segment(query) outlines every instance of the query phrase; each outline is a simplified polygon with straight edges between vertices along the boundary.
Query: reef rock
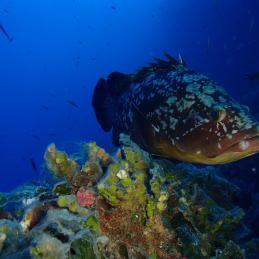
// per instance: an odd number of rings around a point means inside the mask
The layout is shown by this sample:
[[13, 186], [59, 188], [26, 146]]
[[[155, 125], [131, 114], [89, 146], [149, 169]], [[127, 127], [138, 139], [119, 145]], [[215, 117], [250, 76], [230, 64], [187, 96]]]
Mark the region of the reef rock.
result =
[[[47, 166], [54, 178], [63, 181], [52, 184], [39, 196], [34, 188], [34, 194], [28, 197], [36, 200], [31, 203], [15, 203], [15, 211], [20, 205], [21, 211], [20, 217], [14, 217], [0, 220], [0, 258], [83, 258], [159, 258], [178, 259], [209, 258], [213, 259], [244, 258], [255, 258], [259, 251], [258, 240], [254, 237], [250, 239], [250, 230], [244, 223], [245, 212], [241, 208], [236, 206], [234, 202], [239, 194], [239, 188], [232, 184], [222, 177], [214, 167], [206, 167], [200, 168], [183, 163], [177, 164], [163, 160], [155, 160], [126, 137], [123, 147], [113, 158], [95, 143], [83, 144], [86, 159], [75, 161], [63, 151], [59, 151], [54, 144], [48, 147], [45, 156]], [[9, 195], [1, 194], [0, 199], [1, 210], [8, 213], [10, 208]]]

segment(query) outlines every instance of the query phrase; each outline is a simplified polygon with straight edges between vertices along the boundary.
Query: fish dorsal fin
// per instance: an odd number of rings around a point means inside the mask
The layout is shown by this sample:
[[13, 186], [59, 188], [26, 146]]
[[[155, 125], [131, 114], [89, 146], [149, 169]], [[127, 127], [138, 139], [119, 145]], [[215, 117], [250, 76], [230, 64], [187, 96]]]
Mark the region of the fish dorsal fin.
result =
[[182, 57], [178, 60], [174, 58], [169, 54], [168, 53], [164, 53], [164, 55], [166, 58], [166, 60], [159, 58], [154, 58], [154, 62], [149, 63], [148, 66], [141, 67], [133, 77], [133, 80], [136, 81], [140, 80], [144, 77], [147, 76], [152, 73], [157, 71], [170, 70], [175, 70], [181, 66], [185, 67], [186, 65], [185, 61], [182, 58]]
[[125, 74], [120, 72], [113, 72], [108, 76], [107, 81], [107, 87], [110, 94], [110, 95], [114, 97], [119, 96], [128, 89], [128, 88], [131, 83], [131, 79], [130, 75]]
[[184, 66], [186, 66], [186, 62], [185, 61], [182, 57], [180, 53], [179, 54], [179, 63]]

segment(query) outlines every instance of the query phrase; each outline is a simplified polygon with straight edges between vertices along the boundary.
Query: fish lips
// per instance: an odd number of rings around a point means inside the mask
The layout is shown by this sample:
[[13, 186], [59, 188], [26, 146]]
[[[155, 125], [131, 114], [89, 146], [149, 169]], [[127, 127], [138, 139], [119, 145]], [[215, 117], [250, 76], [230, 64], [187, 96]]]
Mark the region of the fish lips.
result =
[[244, 139], [236, 143], [229, 147], [226, 151], [237, 152], [242, 152], [246, 153], [248, 152], [252, 154], [259, 152], [259, 133], [256, 133], [258, 134]]
[[259, 152], [259, 126], [254, 127], [254, 128], [237, 133], [235, 137], [230, 145], [226, 143], [225, 144], [224, 146], [224, 142], [222, 145], [224, 148], [219, 153], [212, 156], [210, 156], [210, 158], [214, 158], [223, 154], [229, 153], [236, 154], [238, 160], [244, 157], [252, 155]]

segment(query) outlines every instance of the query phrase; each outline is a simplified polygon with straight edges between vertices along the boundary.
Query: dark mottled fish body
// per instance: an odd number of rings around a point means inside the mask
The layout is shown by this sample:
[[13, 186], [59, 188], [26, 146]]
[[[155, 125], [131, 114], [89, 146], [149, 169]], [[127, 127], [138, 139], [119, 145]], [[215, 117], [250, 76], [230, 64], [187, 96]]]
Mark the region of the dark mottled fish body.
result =
[[143, 68], [135, 75], [125, 75], [117, 72], [111, 73], [107, 80], [100, 79], [94, 92], [93, 103], [98, 120], [105, 131], [113, 130], [113, 142], [118, 145], [120, 132], [130, 135], [132, 139], [152, 154], [185, 161], [209, 164], [223, 163], [233, 161], [252, 154], [259, 151], [258, 124], [249, 113], [247, 107], [241, 105], [231, 98], [222, 87], [202, 74], [197, 73], [187, 68], [182, 60], [178, 62], [167, 54], [168, 61], [157, 59], [157, 63], [152, 63], [149, 67]]

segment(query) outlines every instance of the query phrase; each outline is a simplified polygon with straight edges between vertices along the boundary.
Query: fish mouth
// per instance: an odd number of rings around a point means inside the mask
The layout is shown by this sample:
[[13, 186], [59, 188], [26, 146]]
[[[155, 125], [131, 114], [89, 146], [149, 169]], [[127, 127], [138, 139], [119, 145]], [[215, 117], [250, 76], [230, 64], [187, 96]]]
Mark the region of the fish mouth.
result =
[[241, 131], [235, 135], [235, 139], [231, 142], [233, 143], [228, 143], [229, 141], [227, 139], [222, 141], [221, 145], [220, 152], [215, 152], [214, 154], [208, 155], [201, 161], [207, 164], [223, 164], [228, 163], [239, 160], [252, 155], [259, 153], [259, 125], [255, 125], [254, 127], [247, 130]]
[[244, 137], [240, 139], [225, 149], [222, 153], [210, 158], [211, 159], [215, 162], [219, 164], [222, 164], [231, 162], [236, 161], [241, 159], [255, 154], [259, 152], [259, 131], [257, 131], [253, 134], [246, 134], [246, 137]]
[[235, 143], [225, 150], [225, 152], [230, 152], [245, 153], [249, 152], [250, 154], [251, 152], [254, 153], [259, 152], [259, 134], [258, 132], [255, 136], [249, 137], [242, 140], [236, 143]]

